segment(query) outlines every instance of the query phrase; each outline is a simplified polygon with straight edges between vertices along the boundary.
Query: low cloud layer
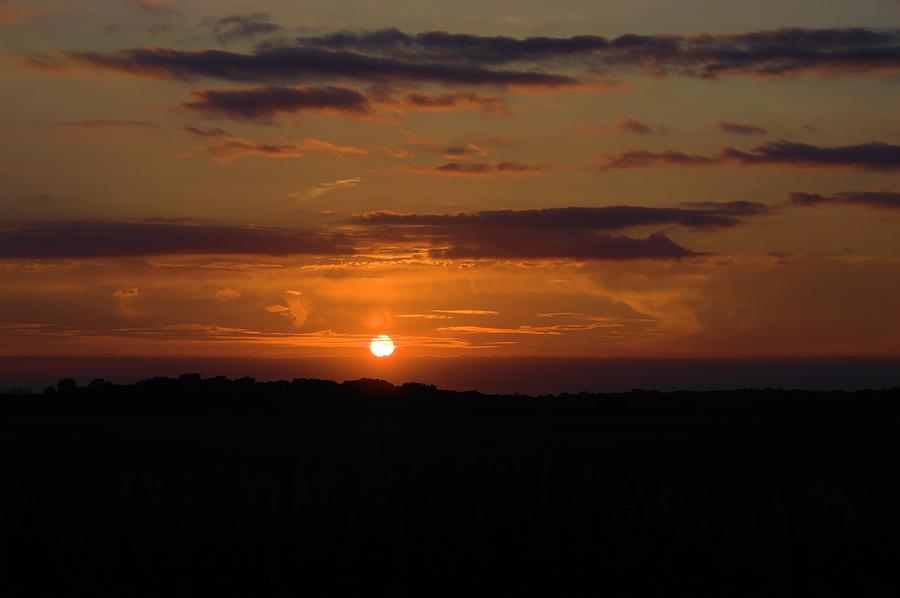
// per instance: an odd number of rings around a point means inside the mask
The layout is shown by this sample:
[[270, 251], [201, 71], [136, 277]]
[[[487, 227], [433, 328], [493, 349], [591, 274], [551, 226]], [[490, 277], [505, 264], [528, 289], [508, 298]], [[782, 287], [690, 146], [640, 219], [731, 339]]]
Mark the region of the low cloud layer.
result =
[[[676, 259], [697, 254], [670, 239], [663, 231], [641, 238], [613, 234], [628, 228], [680, 226], [708, 231], [732, 228], [775, 211], [773, 207], [751, 202], [701, 202], [676, 208], [653, 208], [634, 206], [614, 206], [603, 208], [574, 207], [526, 210], [503, 210], [456, 214], [404, 214], [378, 211], [349, 219], [336, 228], [311, 230], [268, 227], [234, 227], [194, 221], [67, 221], [15, 224], [0, 228], [0, 259], [69, 259], [171, 255], [217, 254], [347, 256], [403, 245], [421, 248], [424, 243], [432, 257], [451, 259], [496, 258], [525, 259], [564, 258], [586, 260]], [[340, 187], [352, 187], [362, 180], [357, 177], [319, 185], [318, 195]]]
[[645, 238], [614, 236], [608, 233], [631, 227], [679, 225], [702, 230], [731, 228], [745, 222], [750, 217], [771, 214], [774, 210], [767, 206], [750, 202], [712, 203], [705, 202], [681, 208], [651, 208], [632, 206], [615, 206], [603, 208], [555, 208], [531, 210], [504, 210], [469, 213], [429, 215], [377, 212], [366, 214], [351, 221], [371, 230], [374, 237], [405, 236], [410, 240], [428, 240], [432, 247], [430, 254], [437, 258], [466, 259], [490, 258], [513, 259], [534, 259], [563, 258], [587, 260], [676, 259], [697, 254], [679, 245], [662, 232], [656, 232]]
[[319, 233], [314, 231], [266, 228], [233, 227], [208, 224], [190, 224], [174, 222], [129, 222], [69, 221], [16, 225], [0, 228], [0, 259], [65, 259], [187, 254], [243, 254], [288, 255], [296, 254], [331, 255], [351, 254], [353, 250], [347, 238], [340, 235]]

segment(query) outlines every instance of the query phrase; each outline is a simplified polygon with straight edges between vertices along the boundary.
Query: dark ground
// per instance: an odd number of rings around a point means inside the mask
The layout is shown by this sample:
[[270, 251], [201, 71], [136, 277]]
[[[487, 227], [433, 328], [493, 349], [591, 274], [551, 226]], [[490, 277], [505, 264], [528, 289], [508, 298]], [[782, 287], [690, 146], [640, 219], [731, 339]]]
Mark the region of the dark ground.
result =
[[32, 396], [0, 396], [0, 596], [494, 596], [792, 596], [898, 596], [900, 581], [900, 390], [847, 393], [788, 392], [771, 390], [706, 393], [635, 393], [528, 398], [442, 392], [422, 385], [393, 386], [377, 381], [265, 383], [186, 377], [119, 386], [99, 383]]

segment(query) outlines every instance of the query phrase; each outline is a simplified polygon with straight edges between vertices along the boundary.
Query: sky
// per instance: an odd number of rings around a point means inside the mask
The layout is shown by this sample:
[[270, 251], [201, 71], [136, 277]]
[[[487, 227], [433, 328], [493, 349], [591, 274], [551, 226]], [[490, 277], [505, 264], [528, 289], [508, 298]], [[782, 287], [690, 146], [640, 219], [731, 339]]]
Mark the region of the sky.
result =
[[651, 358], [900, 357], [900, 2], [893, 0], [711, 0], [411, 1], [0, 0], [0, 357], [338, 359], [372, 365], [367, 343], [375, 335], [390, 335], [398, 348], [390, 360], [430, 358]]

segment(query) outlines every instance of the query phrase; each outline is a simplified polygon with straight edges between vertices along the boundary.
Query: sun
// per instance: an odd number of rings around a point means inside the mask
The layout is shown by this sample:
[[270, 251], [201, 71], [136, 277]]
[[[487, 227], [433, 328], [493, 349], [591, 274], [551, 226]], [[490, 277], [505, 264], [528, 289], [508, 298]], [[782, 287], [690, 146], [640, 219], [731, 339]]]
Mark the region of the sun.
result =
[[379, 335], [371, 341], [369, 348], [373, 355], [380, 358], [389, 356], [394, 352], [395, 348], [393, 340], [387, 335]]

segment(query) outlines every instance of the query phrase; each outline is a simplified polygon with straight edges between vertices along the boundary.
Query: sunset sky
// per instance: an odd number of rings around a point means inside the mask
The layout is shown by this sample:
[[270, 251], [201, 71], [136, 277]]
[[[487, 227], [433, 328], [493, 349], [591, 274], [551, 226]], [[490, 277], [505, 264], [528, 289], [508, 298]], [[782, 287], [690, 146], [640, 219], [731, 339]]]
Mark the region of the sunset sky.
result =
[[893, 0], [606, 0], [413, 2], [405, 0], [220, 1], [216, 0], [0, 0], [0, 353], [5, 356], [371, 358], [368, 341], [385, 333], [398, 345], [392, 360], [424, 356], [651, 357], [900, 356], [900, 2]]

